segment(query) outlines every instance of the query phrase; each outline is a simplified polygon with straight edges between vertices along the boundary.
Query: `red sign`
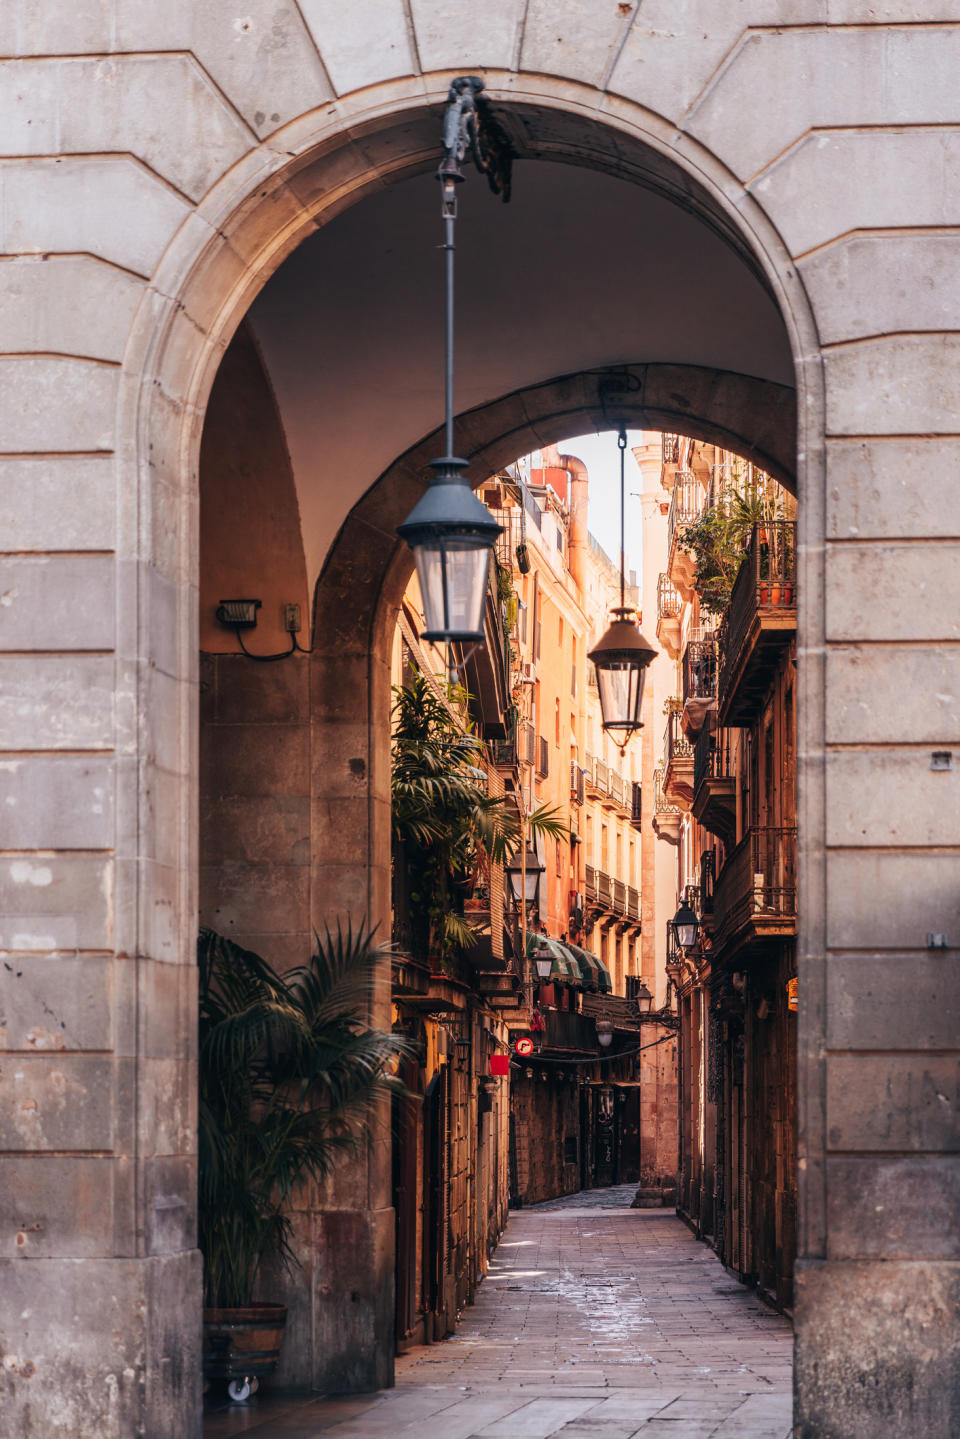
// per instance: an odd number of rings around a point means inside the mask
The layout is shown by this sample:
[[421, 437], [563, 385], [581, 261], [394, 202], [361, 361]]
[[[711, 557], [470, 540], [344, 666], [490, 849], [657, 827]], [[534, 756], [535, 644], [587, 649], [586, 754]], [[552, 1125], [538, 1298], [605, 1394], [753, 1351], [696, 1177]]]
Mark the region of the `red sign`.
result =
[[534, 1054], [534, 1044], [533, 1040], [527, 1037], [523, 1037], [516, 1040], [514, 1046], [515, 1053], [519, 1056], [526, 1057]]
[[510, 1062], [509, 1055], [505, 1054], [492, 1054], [490, 1057], [490, 1071], [491, 1075], [508, 1075]]

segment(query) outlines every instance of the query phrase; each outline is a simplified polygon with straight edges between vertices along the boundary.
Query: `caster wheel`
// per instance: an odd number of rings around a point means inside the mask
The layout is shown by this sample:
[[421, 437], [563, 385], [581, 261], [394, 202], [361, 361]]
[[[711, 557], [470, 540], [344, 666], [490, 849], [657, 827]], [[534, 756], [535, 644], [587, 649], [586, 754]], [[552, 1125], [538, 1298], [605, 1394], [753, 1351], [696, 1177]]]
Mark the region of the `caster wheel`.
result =
[[227, 1386], [227, 1393], [229, 1398], [232, 1402], [239, 1403], [245, 1402], [250, 1397], [252, 1390], [250, 1381], [246, 1379], [234, 1379], [229, 1382]]
[[260, 1389], [260, 1379], [257, 1377], [252, 1377], [249, 1382], [251, 1395], [255, 1395]]

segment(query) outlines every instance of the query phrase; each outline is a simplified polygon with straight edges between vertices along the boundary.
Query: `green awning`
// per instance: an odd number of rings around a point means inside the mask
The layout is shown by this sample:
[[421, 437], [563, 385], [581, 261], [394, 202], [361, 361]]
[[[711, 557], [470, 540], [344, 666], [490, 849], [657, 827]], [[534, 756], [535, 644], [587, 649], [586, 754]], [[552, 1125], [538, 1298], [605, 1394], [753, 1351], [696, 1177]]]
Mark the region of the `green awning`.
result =
[[528, 958], [532, 957], [536, 949], [545, 948], [550, 952], [553, 962], [549, 979], [578, 987], [582, 986], [582, 971], [575, 958], [565, 945], [544, 935], [526, 932], [526, 953]]
[[577, 961], [582, 971], [584, 980], [588, 988], [604, 993], [611, 993], [613, 988], [612, 978], [607, 967], [601, 959], [581, 947], [565, 941], [563, 946], [568, 949]]

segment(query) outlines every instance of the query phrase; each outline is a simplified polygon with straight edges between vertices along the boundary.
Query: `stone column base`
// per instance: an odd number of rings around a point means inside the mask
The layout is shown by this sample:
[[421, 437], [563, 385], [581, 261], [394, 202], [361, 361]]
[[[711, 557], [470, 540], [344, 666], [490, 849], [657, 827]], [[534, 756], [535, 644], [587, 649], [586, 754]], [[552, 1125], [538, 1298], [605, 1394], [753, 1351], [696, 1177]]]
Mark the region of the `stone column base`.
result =
[[93, 1434], [99, 1439], [132, 1439], [136, 1436], [200, 1437], [202, 1414], [201, 1369], [201, 1255], [196, 1250], [142, 1259], [31, 1259], [0, 1262], [0, 1352], [2, 1359], [0, 1401], [3, 1433], [61, 1439]]
[[857, 1261], [835, 1262], [803, 1260], [796, 1265], [796, 1433], [800, 1439], [904, 1439], [909, 1435], [928, 1439], [951, 1439], [960, 1433], [960, 1263], [928, 1261]]

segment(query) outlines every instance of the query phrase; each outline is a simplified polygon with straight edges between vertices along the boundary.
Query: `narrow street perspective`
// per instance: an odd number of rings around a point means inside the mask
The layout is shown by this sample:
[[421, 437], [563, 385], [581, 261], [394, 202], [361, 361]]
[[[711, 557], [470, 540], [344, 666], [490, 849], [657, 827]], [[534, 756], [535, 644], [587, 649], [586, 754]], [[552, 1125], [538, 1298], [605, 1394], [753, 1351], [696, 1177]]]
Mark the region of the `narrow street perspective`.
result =
[[414, 1349], [398, 1361], [395, 1389], [365, 1396], [295, 1401], [276, 1398], [245, 1412], [233, 1406], [207, 1419], [207, 1439], [244, 1434], [254, 1439], [391, 1439], [395, 1434], [430, 1439], [609, 1439], [662, 1435], [682, 1439], [786, 1439], [791, 1432], [792, 1334], [791, 1324], [735, 1281], [677, 1217], [660, 1211], [629, 1209], [635, 1186], [617, 1186], [544, 1203], [513, 1215], [474, 1304], [465, 1311], [456, 1334], [440, 1344]]
[[395, 1439], [960, 1439], [960, 21], [957, 2], [618, 0], [243, 0], [8, 0], [0, 6], [0, 1105], [0, 1439]]

